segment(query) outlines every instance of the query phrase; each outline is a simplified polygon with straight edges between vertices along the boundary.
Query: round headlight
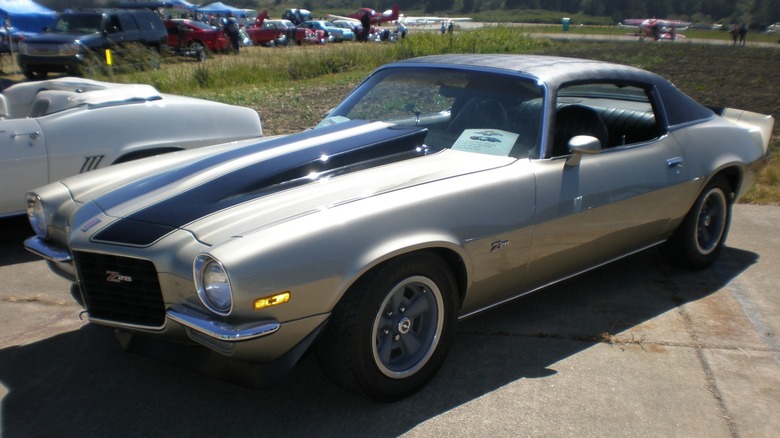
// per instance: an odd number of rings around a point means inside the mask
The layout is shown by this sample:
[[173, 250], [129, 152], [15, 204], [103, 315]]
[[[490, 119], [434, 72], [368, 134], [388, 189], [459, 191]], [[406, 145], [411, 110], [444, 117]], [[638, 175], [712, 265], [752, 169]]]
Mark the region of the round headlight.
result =
[[230, 312], [232, 305], [232, 291], [227, 273], [222, 265], [218, 261], [207, 255], [202, 254], [197, 256], [194, 262], [194, 275], [198, 294], [204, 305], [212, 311], [221, 315], [226, 315]]
[[48, 226], [45, 211], [40, 197], [34, 193], [26, 193], [26, 206], [28, 218], [32, 228], [36, 235], [44, 239], [48, 237]]

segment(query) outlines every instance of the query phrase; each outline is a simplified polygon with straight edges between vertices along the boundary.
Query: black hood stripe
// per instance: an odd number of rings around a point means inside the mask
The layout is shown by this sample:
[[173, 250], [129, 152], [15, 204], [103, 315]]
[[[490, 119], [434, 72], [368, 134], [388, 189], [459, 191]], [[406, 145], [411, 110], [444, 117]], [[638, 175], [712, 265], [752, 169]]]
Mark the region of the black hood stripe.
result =
[[[233, 164], [236, 169], [135, 212], [113, 223], [93, 236], [92, 240], [138, 246], [147, 246], [172, 231], [209, 214], [274, 192], [313, 181], [312, 174], [342, 173], [369, 166], [421, 155], [426, 152], [422, 146], [427, 130], [419, 127], [408, 127], [353, 121], [331, 127], [317, 129], [244, 148], [239, 151], [228, 151], [167, 173], [145, 179], [100, 198], [95, 202], [103, 208], [134, 197], [186, 178], [226, 160], [240, 160]], [[296, 144], [301, 147], [292, 147], [261, 160], [250, 159], [253, 154], [273, 148], [281, 148]], [[244, 157], [248, 163], [244, 165], [240, 162]]]

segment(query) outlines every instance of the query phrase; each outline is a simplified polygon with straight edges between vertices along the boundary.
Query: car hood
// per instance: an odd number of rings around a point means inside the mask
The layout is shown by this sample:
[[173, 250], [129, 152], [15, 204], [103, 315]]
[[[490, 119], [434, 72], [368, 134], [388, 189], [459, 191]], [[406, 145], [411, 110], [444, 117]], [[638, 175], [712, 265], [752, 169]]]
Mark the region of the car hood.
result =
[[91, 236], [93, 241], [134, 246], [148, 246], [177, 229], [187, 229], [202, 242], [211, 245], [253, 230], [385, 192], [465, 173], [469, 173], [512, 162], [512, 158], [485, 156], [466, 152], [429, 150], [423, 143], [427, 130], [423, 128], [398, 126], [380, 122], [352, 121], [260, 143], [254, 146], [223, 150], [164, 172], [151, 174], [97, 197], [92, 201], [108, 216], [117, 218]]
[[24, 38], [24, 42], [28, 44], [58, 44], [71, 43], [78, 40], [82, 40], [99, 36], [97, 33], [91, 34], [77, 34], [43, 33]]

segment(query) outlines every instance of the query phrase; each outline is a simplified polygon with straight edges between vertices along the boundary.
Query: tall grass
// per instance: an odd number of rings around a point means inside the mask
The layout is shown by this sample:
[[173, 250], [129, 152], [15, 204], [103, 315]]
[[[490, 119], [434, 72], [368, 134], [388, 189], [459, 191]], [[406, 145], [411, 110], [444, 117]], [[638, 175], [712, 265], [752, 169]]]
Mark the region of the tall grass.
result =
[[192, 94], [193, 90], [216, 90], [262, 84], [272, 85], [336, 74], [353, 72], [365, 74], [374, 69], [389, 62], [418, 56], [454, 53], [521, 53], [536, 50], [548, 43], [543, 40], [533, 39], [525, 36], [516, 28], [501, 25], [475, 30], [442, 35], [438, 32], [413, 32], [396, 43], [377, 44], [373, 43], [360, 44], [354, 43], [268, 49], [263, 47], [244, 48], [238, 56], [228, 55], [215, 55], [202, 64], [194, 60], [171, 57], [164, 61], [164, 68], [156, 71], [134, 71], [119, 75], [108, 75], [101, 78], [115, 81], [149, 83], [164, 92], [180, 94]]

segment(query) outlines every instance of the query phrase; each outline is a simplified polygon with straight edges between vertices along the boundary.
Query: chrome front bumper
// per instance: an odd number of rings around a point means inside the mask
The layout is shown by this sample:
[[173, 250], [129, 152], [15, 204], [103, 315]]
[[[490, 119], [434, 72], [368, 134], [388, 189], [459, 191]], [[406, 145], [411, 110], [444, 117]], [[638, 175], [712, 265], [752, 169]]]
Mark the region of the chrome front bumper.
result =
[[209, 315], [187, 307], [181, 306], [169, 308], [166, 312], [168, 318], [190, 329], [203, 334], [220, 341], [244, 341], [268, 335], [277, 331], [281, 325], [278, 321], [272, 320], [260, 321], [238, 325], [231, 324], [214, 318]]
[[53, 245], [49, 242], [37, 236], [33, 236], [25, 240], [24, 247], [29, 251], [45, 259], [50, 269], [56, 274], [74, 283], [78, 282], [74, 267], [72, 254], [66, 249]]

